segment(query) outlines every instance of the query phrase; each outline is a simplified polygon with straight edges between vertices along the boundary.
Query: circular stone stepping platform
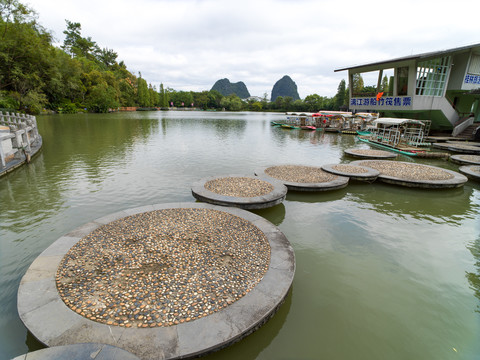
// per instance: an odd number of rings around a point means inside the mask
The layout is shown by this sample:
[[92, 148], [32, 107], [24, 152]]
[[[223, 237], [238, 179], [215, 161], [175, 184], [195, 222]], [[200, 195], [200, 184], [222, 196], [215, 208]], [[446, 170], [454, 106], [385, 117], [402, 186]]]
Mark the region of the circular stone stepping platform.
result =
[[468, 180], [465, 176], [457, 172], [433, 166], [406, 162], [381, 160], [357, 160], [350, 164], [371, 167], [381, 172], [378, 178], [387, 183], [410, 187], [429, 188], [435, 189], [442, 188], [453, 188], [463, 186]]
[[291, 286], [295, 270], [295, 258], [293, 250], [288, 241], [278, 228], [260, 216], [238, 208], [222, 207], [201, 203], [176, 203], [151, 205], [118, 212], [88, 223], [61, 237], [37, 257], [22, 279], [18, 292], [18, 309], [20, 317], [32, 334], [47, 347], [94, 342], [117, 346], [143, 359], [168, 359], [198, 356], [228, 346], [256, 330], [272, 316], [283, 302]]
[[32, 352], [16, 357], [11, 360], [24, 360], [28, 359], [35, 360], [69, 359], [70, 360], [105, 359], [139, 360], [138, 357], [126, 351], [114, 346], [95, 343], [87, 343], [85, 344], [77, 344], [61, 346], [57, 346], [43, 349]]
[[455, 145], [450, 144], [450, 145], [448, 148], [448, 150], [455, 152], [459, 152], [469, 154], [480, 154], [480, 146], [466, 145], [455, 144]]
[[433, 143], [431, 146], [434, 148], [445, 150], [448, 150], [453, 145], [445, 142], [441, 142], [443, 143]]
[[478, 146], [480, 146], [480, 143], [473, 142], [467, 141], [458, 141], [450, 140], [452, 141], [447, 141], [445, 142], [449, 144], [460, 145]]
[[254, 176], [234, 175], [226, 175], [228, 176], [210, 177], [202, 179], [192, 185], [192, 193], [195, 198], [201, 201], [217, 205], [232, 206], [244, 209], [259, 209], [271, 207], [281, 203], [285, 198], [288, 190], [284, 184], [278, 181], [263, 179]]
[[364, 149], [348, 148], [350, 149], [345, 149], [344, 152], [348, 155], [359, 158], [374, 159], [372, 158], [379, 159], [392, 159], [398, 157], [396, 156], [398, 155], [388, 151], [369, 149]]
[[475, 180], [480, 181], [480, 166], [474, 165], [470, 165], [466, 166], [463, 166], [459, 167], [459, 171], [464, 174], [468, 177]]
[[379, 171], [369, 167], [347, 164], [329, 164], [325, 165], [320, 166], [323, 170], [337, 175], [349, 177], [350, 179], [362, 181], [373, 181], [377, 178], [380, 173]]
[[455, 163], [459, 164], [476, 165], [480, 165], [480, 155], [462, 154], [458, 154], [460, 155], [454, 155], [450, 156], [450, 160]]
[[350, 178], [332, 174], [325, 171], [319, 167], [296, 165], [279, 165], [268, 167], [260, 168], [255, 171], [255, 174], [260, 177], [280, 181], [290, 190], [303, 191], [325, 191], [339, 189], [346, 187]]

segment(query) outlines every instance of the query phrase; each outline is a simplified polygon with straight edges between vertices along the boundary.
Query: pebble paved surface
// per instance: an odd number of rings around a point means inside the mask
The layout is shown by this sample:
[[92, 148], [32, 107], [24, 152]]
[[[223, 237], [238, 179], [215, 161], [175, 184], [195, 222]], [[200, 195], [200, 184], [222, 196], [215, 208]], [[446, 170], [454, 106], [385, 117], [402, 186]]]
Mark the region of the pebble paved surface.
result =
[[371, 160], [358, 162], [359, 165], [370, 167], [379, 171], [383, 175], [409, 180], [445, 180], [454, 179], [453, 175], [439, 168], [410, 163], [392, 161], [380, 160]]
[[226, 212], [211, 209], [189, 208], [176, 208], [147, 212], [125, 217], [102, 226], [83, 238], [68, 251], [57, 270], [56, 281], [58, 291], [64, 303], [74, 311], [87, 318], [104, 324], [128, 327], [166, 327], [194, 320], [218, 311], [250, 292], [266, 273], [270, 259], [270, 246], [263, 232], [246, 220]]
[[304, 183], [318, 183], [329, 182], [334, 180], [339, 177], [324, 171], [320, 168], [316, 167], [296, 165], [281, 165], [279, 166], [273, 166], [266, 169], [265, 172], [268, 176], [285, 181], [291, 182]]
[[465, 154], [463, 155], [457, 155], [458, 158], [469, 161], [473, 162], [477, 162], [480, 163], [480, 155], [471, 155]]
[[379, 156], [391, 155], [393, 153], [386, 151], [370, 149], [349, 149], [350, 152], [355, 153], [360, 155]]
[[456, 144], [450, 144], [450, 146], [448, 148], [449, 150], [459, 152], [463, 152], [461, 151], [467, 152], [480, 153], [480, 146]]
[[368, 171], [367, 169], [357, 166], [353, 165], [343, 164], [338, 164], [332, 166], [333, 169], [338, 171], [340, 172], [358, 174], [367, 173]]
[[206, 182], [204, 187], [208, 190], [215, 193], [226, 196], [239, 197], [254, 197], [266, 195], [274, 190], [274, 186], [266, 181], [245, 177], [223, 177]]

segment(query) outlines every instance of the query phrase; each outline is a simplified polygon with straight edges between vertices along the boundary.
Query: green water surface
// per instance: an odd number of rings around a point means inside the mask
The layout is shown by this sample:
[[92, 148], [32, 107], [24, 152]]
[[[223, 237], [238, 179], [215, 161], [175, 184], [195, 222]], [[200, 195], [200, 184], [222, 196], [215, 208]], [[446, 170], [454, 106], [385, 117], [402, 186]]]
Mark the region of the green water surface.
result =
[[[289, 192], [284, 203], [269, 209], [254, 211], [279, 227], [292, 244], [296, 255], [296, 273], [291, 292], [277, 314], [258, 331], [232, 346], [204, 358], [209, 359], [458, 359], [480, 359], [480, 183], [468, 182], [464, 187], [450, 190], [419, 190], [377, 183], [350, 183], [345, 189], [316, 193]], [[350, 147], [367, 148], [366, 144], [358, 144], [353, 136], [281, 129], [270, 126], [270, 121], [283, 119], [281, 114], [206, 112], [136, 112], [129, 113], [39, 116], [37, 120], [44, 142], [43, 150], [30, 164], [0, 178], [0, 359], [8, 359], [43, 347], [26, 329], [18, 316], [15, 299], [21, 278], [35, 258], [60, 236], [87, 222], [120, 210], [149, 204], [192, 201], [191, 184], [204, 177], [231, 174], [251, 174], [259, 167], [282, 164], [299, 164], [317, 166], [330, 163], [346, 163], [355, 159], [343, 156], [343, 150]], [[401, 161], [413, 161], [458, 170], [458, 166], [444, 160], [416, 160], [401, 156]]]

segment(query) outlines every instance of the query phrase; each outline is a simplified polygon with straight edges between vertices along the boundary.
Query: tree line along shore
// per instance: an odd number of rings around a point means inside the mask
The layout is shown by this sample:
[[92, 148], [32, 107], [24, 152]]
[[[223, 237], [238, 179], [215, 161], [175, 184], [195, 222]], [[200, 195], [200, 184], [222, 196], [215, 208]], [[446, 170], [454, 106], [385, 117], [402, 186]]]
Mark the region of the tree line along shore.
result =
[[223, 109], [233, 111], [303, 111], [314, 112], [320, 109], [335, 110], [345, 108], [348, 103], [348, 91], [344, 79], [340, 82], [335, 96], [329, 97], [312, 94], [296, 100], [289, 96], [279, 96], [270, 103], [266, 94], [261, 98], [240, 99], [236, 94], [224, 95], [215, 90], [197, 92], [191, 91], [178, 91], [160, 84], [159, 89], [147, 82], [140, 73], [137, 75], [128, 70], [126, 64], [118, 59], [118, 54], [112, 49], [102, 48], [90, 37], [82, 36], [80, 23], [66, 20], [65, 39], [60, 48], [53, 45], [54, 40], [52, 34], [39, 23], [37, 14], [34, 10], [16, 0], [0, 0], [0, 110], [39, 114], [43, 112], [75, 113], [80, 112], [108, 112], [114, 109], [131, 107], [148, 108], [170, 108]]

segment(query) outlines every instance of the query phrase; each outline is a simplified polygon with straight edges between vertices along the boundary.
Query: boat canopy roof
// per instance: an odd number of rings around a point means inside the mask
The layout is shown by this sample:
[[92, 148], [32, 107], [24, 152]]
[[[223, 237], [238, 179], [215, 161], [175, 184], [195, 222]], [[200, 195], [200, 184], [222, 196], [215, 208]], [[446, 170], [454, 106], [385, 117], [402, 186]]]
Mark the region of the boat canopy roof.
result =
[[426, 125], [421, 121], [412, 119], [398, 118], [388, 118], [384, 117], [386, 118], [380, 118], [373, 121], [373, 124], [378, 125], [376, 124], [391, 125], [396, 125], [411, 124], [415, 124], [423, 126]]

